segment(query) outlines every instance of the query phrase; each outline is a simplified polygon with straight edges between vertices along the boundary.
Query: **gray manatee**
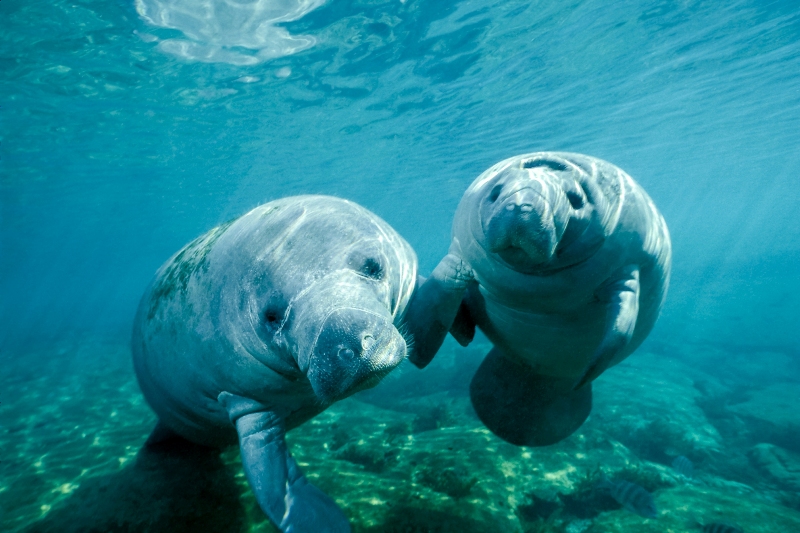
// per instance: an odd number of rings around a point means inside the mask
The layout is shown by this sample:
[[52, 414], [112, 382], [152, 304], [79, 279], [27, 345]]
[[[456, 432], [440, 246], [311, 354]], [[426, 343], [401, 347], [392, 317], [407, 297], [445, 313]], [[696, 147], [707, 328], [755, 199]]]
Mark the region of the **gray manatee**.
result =
[[455, 214], [449, 252], [415, 293], [411, 312], [414, 322], [428, 326], [416, 334], [412, 363], [423, 368], [435, 354], [449, 330], [463, 346], [471, 342], [477, 325], [494, 345], [473, 378], [469, 389], [473, 405], [482, 422], [499, 437], [517, 445], [540, 446], [555, 443], [573, 433], [585, 420], [591, 409], [591, 382], [607, 368], [623, 360], [637, 348], [652, 329], [665, 297], [671, 266], [671, 245], [666, 223], [645, 191], [620, 168], [593, 157], [571, 153], [541, 152], [513, 157], [498, 163], [479, 176], [465, 192]]
[[258, 207], [232, 222], [219, 226], [184, 247], [160, 268], [142, 299], [135, 319], [132, 346], [135, 370], [145, 398], [160, 420], [147, 444], [152, 445], [177, 435], [201, 445], [220, 446], [239, 443], [245, 474], [262, 509], [282, 531], [298, 533], [349, 532], [348, 521], [333, 501], [306, 480], [288, 451], [284, 432], [305, 422], [336, 401], [374, 385], [406, 357], [406, 342], [398, 330], [415, 286], [417, 263], [414, 251], [388, 224], [366, 209], [345, 200], [322, 196], [300, 196], [281, 199]]

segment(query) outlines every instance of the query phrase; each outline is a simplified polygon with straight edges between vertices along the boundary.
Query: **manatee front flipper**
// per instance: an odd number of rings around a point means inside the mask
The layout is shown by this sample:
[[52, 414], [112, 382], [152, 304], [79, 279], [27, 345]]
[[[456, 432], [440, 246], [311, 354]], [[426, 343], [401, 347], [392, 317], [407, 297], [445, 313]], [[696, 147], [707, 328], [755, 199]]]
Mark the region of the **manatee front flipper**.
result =
[[453, 323], [449, 330], [451, 334], [461, 346], [465, 347], [469, 345], [474, 338], [476, 331], [476, 325], [471, 315], [468, 306], [463, 300], [460, 305]]
[[604, 337], [599, 346], [592, 356], [589, 364], [574, 388], [578, 389], [595, 379], [608, 368], [614, 359], [628, 344], [633, 334], [636, 325], [638, 314], [640, 286], [639, 279], [639, 268], [635, 265], [628, 265], [618, 271], [616, 276], [612, 277], [597, 290], [596, 295], [599, 301], [607, 305], [607, 319]]
[[224, 392], [218, 397], [236, 428], [239, 438], [241, 457], [246, 476], [260, 506], [273, 523], [284, 533], [350, 533], [348, 520], [333, 500], [308, 482], [291, 456], [285, 442], [284, 418], [274, 411], [264, 410], [265, 406], [251, 400]]
[[506, 357], [496, 347], [489, 352], [470, 383], [470, 394], [473, 407], [484, 425], [499, 437], [515, 445], [534, 446], [545, 446], [561, 441], [579, 428], [589, 415], [592, 405], [591, 383], [578, 390], [571, 390], [571, 381], [539, 375], [529, 366]]
[[413, 348], [408, 360], [420, 368], [425, 367], [432, 359], [442, 344], [456, 317], [468, 284], [473, 280], [472, 270], [456, 255], [451, 253], [443, 258], [433, 271], [430, 277], [419, 283], [409, 304], [404, 321], [404, 325], [413, 338]]

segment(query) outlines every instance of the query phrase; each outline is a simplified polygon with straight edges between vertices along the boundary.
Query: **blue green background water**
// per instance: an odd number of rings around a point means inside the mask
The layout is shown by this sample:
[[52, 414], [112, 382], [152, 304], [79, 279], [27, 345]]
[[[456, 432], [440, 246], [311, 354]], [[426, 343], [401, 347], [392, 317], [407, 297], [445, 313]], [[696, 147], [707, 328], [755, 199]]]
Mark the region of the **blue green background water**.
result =
[[[643, 349], [656, 361], [672, 361], [743, 390], [789, 385], [781, 399], [800, 409], [800, 339], [800, 215], [800, 7], [795, 1], [499, 1], [461, 0], [330, 1], [282, 27], [294, 36], [312, 36], [315, 44], [295, 54], [263, 60], [238, 42], [221, 47], [239, 61], [193, 61], [169, 52], [164, 41], [188, 38], [180, 30], [154, 26], [141, 18], [133, 2], [2, 0], [0, 7], [0, 363], [0, 413], [18, 462], [5, 463], [0, 497], [6, 514], [21, 528], [36, 517], [14, 513], [52, 488], [33, 484], [9, 496], [35, 456], [24, 448], [42, 429], [34, 419], [16, 434], [7, 428], [46, 404], [60, 416], [63, 397], [36, 393], [61, 388], [72, 375], [80, 406], [99, 405], [120, 389], [92, 390], [90, 377], [100, 360], [124, 384], [129, 370], [125, 350], [79, 351], [97, 340], [125, 347], [139, 296], [157, 267], [183, 244], [212, 227], [273, 198], [304, 193], [332, 194], [360, 202], [392, 224], [417, 250], [422, 274], [428, 273], [448, 247], [451, 216], [466, 186], [486, 167], [511, 155], [538, 150], [576, 151], [603, 158], [623, 168], [644, 186], [667, 219], [674, 245], [673, 283], [660, 320]], [[135, 450], [143, 437], [140, 430], [120, 439]], [[40, 371], [62, 382], [34, 381]], [[799, 491], [773, 480], [772, 490]], [[791, 511], [791, 497], [776, 498]]]

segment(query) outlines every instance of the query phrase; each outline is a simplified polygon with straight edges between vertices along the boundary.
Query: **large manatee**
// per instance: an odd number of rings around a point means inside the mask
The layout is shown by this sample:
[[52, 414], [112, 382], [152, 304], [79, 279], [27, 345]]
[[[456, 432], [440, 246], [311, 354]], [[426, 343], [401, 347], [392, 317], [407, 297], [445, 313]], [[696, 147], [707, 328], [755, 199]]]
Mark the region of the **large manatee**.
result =
[[423, 368], [440, 347], [448, 329], [463, 346], [471, 341], [477, 325], [494, 345], [471, 382], [471, 400], [479, 417], [497, 436], [517, 445], [540, 446], [554, 443], [575, 432], [591, 411], [591, 381], [634, 351], [651, 331], [666, 295], [671, 263], [671, 244], [666, 224], [650, 198], [634, 180], [618, 167], [596, 158], [572, 153], [543, 152], [520, 155], [500, 162], [481, 174], [465, 192], [455, 214], [449, 252], [415, 294], [411, 310], [415, 323], [429, 325], [415, 334], [415, 351], [410, 360]]
[[348, 521], [333, 501], [306, 480], [288, 451], [283, 434], [316, 415], [336, 401], [375, 384], [406, 357], [406, 342], [398, 330], [416, 281], [416, 255], [407, 243], [386, 223], [366, 209], [345, 200], [322, 196], [297, 196], [264, 204], [230, 223], [219, 226], [184, 247], [161, 267], [142, 299], [135, 322], [132, 344], [136, 374], [145, 397], [160, 421], [147, 443], [152, 445], [177, 435], [199, 444], [217, 446], [239, 443], [245, 473], [261, 508], [282, 531], [300, 533], [349, 532]]

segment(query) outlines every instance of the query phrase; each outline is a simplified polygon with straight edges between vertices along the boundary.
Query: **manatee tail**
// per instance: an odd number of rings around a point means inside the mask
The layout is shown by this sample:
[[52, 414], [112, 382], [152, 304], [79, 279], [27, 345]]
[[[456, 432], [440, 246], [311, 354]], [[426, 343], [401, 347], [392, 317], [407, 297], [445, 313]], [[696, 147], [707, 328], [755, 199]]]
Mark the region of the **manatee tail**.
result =
[[472, 404], [479, 418], [494, 434], [512, 444], [537, 447], [554, 444], [569, 436], [580, 427], [589, 415], [592, 405], [591, 383], [577, 390], [571, 390], [572, 380], [564, 380], [538, 374], [529, 366], [507, 358], [495, 347], [486, 357], [470, 383], [470, 393]]

